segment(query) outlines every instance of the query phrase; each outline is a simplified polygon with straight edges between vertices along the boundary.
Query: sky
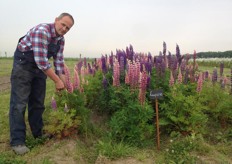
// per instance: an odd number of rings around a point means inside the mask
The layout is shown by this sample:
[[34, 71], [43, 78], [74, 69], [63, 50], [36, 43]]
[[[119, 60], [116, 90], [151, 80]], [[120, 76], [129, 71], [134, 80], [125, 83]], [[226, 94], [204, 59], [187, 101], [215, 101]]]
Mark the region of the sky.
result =
[[13, 56], [18, 40], [21, 36], [25, 35], [28, 30], [40, 23], [50, 23], [54, 22], [55, 18], [65, 11], [69, 13], [75, 18], [75, 24], [65, 36], [65, 40], [64, 57], [78, 57], [82, 53], [82, 57], [99, 58], [103, 55], [112, 53], [115, 54], [117, 50], [124, 50], [132, 44], [135, 52], [140, 53], [146, 53], [150, 52], [153, 56], [158, 55], [163, 48], [163, 42], [166, 42], [168, 51], [175, 55], [176, 49], [176, 45], [179, 45], [181, 54], [197, 52], [218, 51], [223, 51], [232, 50], [232, 0], [41, 0], [37, 1], [29, 0], [0, 0], [0, 56]]

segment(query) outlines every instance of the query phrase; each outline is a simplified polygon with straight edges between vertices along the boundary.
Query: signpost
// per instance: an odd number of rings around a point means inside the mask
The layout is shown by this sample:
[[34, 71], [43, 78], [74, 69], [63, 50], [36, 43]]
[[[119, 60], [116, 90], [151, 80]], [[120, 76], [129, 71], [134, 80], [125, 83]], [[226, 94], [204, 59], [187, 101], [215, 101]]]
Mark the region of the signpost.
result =
[[159, 151], [160, 147], [160, 136], [159, 127], [159, 123], [158, 108], [158, 99], [162, 98], [163, 96], [163, 92], [160, 88], [159, 90], [152, 90], [150, 93], [150, 97], [153, 101], [155, 98], [156, 110], [156, 122], [157, 138], [157, 148]]

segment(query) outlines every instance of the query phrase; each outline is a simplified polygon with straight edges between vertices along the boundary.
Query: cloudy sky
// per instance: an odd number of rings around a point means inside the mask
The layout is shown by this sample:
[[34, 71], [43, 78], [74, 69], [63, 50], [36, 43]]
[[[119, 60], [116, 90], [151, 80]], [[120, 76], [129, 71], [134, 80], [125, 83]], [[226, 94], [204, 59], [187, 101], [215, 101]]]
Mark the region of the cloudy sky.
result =
[[132, 45], [135, 52], [150, 53], [157, 56], [162, 49], [163, 40], [166, 42], [168, 51], [175, 53], [176, 44], [178, 44], [182, 54], [191, 53], [195, 50], [198, 52], [207, 51], [223, 51], [232, 50], [232, 0], [41, 0], [37, 1], [29, 0], [1, 0], [0, 11], [0, 55], [7, 53], [8, 56], [12, 56], [16, 46], [19, 37], [23, 36], [32, 27], [40, 23], [52, 23], [58, 15], [63, 12], [68, 12], [74, 16], [75, 24], [71, 30], [65, 35], [66, 43], [64, 53], [65, 57], [79, 57], [79, 53], [84, 57], [101, 57], [102, 54], [109, 54], [112, 50], [114, 54], [117, 49], [125, 50], [127, 46]]

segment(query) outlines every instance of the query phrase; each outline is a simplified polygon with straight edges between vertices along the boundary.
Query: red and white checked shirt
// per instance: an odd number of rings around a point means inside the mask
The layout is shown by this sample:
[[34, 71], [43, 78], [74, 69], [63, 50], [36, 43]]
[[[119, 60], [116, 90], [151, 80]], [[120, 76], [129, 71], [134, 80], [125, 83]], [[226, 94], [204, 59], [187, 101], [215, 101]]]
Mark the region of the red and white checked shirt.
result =
[[18, 49], [22, 52], [33, 50], [34, 58], [35, 61], [39, 69], [44, 70], [51, 68], [51, 65], [48, 60], [48, 47], [49, 43], [53, 43], [56, 44], [60, 39], [60, 48], [56, 56], [57, 57], [53, 57], [53, 63], [55, 68], [55, 72], [58, 74], [64, 74], [64, 59], [63, 55], [64, 45], [65, 41], [63, 36], [56, 36], [55, 27], [54, 23], [50, 24], [40, 24], [36, 26], [29, 30], [25, 36], [20, 42], [18, 45]]

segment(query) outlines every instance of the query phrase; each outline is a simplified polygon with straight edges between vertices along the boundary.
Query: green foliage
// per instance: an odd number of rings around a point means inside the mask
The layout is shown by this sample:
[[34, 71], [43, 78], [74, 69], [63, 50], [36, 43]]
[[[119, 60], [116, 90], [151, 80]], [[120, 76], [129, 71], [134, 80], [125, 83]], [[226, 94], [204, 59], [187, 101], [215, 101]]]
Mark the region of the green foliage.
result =
[[198, 100], [198, 95], [195, 90], [196, 90], [196, 88], [195, 84], [184, 85], [182, 84], [176, 84], [171, 88], [171, 92], [167, 93], [166, 94], [169, 100], [170, 101], [163, 102], [160, 106], [160, 107], [163, 111], [161, 114], [161, 122], [165, 124], [167, 129], [169, 129], [169, 132], [176, 131], [180, 132], [184, 135], [191, 134], [189, 133], [195, 132], [193, 133], [198, 133], [202, 132], [207, 121], [207, 117], [204, 113], [205, 108]]
[[[89, 120], [89, 111], [85, 106], [85, 96], [78, 91], [75, 91], [71, 94], [65, 91], [62, 92], [56, 95], [57, 103], [57, 107], [58, 107], [56, 111], [50, 111], [52, 112], [48, 115], [49, 125], [45, 126], [45, 131], [54, 135], [56, 135], [59, 137], [63, 137], [68, 136], [77, 131], [81, 133], [87, 133], [88, 129], [90, 125]], [[65, 111], [65, 104], [67, 105], [67, 109]]]
[[154, 114], [154, 112], [151, 106], [147, 104], [147, 103], [142, 106], [140, 104], [137, 100], [133, 99], [133, 93], [131, 96], [127, 95], [127, 101], [122, 108], [114, 113], [111, 118], [110, 125], [110, 129], [111, 127], [110, 133], [112, 138], [117, 140], [118, 141], [124, 141], [133, 145], [139, 146], [143, 146], [148, 143], [152, 142], [152, 137], [154, 133], [154, 126], [152, 123], [151, 125]]
[[[84, 90], [86, 98], [86, 106], [91, 109], [97, 109], [101, 108], [101, 104], [104, 104], [104, 99], [101, 99], [98, 97], [102, 95], [103, 89], [102, 81], [103, 77], [102, 72], [98, 71], [97, 71], [94, 76], [92, 76], [86, 77], [86, 80], [88, 80], [88, 85], [84, 85]], [[103, 102], [101, 101], [103, 100]]]
[[227, 127], [230, 122], [231, 124], [232, 118], [232, 95], [229, 95], [229, 93], [222, 89], [218, 83], [213, 84], [210, 82], [204, 84], [202, 91], [200, 95], [200, 102], [206, 106], [208, 107], [207, 113], [210, 118], [213, 118], [214, 122], [220, 123], [222, 128], [226, 128]]
[[32, 136], [27, 136], [26, 139], [26, 146], [30, 149], [31, 149], [39, 145], [41, 145], [45, 143], [47, 139], [42, 137], [43, 138], [36, 138], [36, 139]]

